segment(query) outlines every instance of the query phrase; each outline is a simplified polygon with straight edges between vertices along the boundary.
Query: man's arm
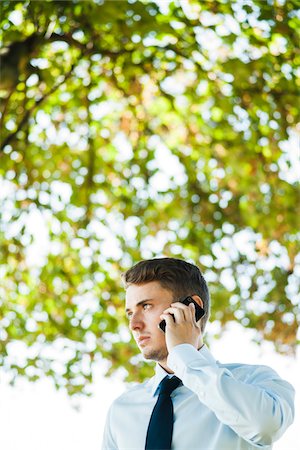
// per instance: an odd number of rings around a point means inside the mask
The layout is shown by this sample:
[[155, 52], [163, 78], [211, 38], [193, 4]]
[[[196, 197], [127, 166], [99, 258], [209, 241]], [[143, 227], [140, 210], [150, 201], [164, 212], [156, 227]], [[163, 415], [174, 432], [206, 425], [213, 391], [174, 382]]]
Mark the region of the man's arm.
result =
[[163, 312], [161, 318], [166, 320], [166, 342], [169, 354], [166, 365], [182, 380], [184, 385], [194, 392], [202, 403], [212, 410], [220, 421], [230, 427], [245, 440], [258, 445], [269, 445], [280, 437], [292, 422], [294, 417], [294, 390], [290, 384], [283, 380], [272, 369], [262, 366], [242, 366], [237, 370], [226, 368], [217, 363], [207, 348], [203, 347], [198, 351], [199, 346], [202, 342], [202, 335], [200, 322], [195, 322], [193, 305], [187, 306], [177, 302]]
[[106, 422], [104, 430], [102, 445], [102, 450], [118, 450], [118, 448], [113, 436], [113, 430], [112, 411], [113, 405], [112, 405], [109, 410], [107, 415]]
[[279, 438], [293, 421], [294, 415], [294, 389], [289, 383], [283, 380], [270, 368], [263, 366], [243, 366], [231, 370], [218, 364], [205, 345], [199, 352], [191, 344], [182, 344], [174, 347], [169, 354], [167, 363], [169, 368], [181, 379], [184, 385], [194, 392], [202, 403], [212, 410], [220, 421], [234, 430], [237, 434], [250, 443], [262, 446], [271, 444]]

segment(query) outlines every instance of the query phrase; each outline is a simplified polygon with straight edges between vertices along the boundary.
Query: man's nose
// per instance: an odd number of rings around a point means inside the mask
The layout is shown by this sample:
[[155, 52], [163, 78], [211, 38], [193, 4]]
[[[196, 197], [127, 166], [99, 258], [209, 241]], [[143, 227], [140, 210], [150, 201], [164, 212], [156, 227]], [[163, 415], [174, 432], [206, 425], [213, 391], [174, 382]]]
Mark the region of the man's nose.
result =
[[133, 313], [130, 320], [129, 328], [132, 330], [142, 329], [144, 325], [144, 323], [140, 314], [138, 313]]

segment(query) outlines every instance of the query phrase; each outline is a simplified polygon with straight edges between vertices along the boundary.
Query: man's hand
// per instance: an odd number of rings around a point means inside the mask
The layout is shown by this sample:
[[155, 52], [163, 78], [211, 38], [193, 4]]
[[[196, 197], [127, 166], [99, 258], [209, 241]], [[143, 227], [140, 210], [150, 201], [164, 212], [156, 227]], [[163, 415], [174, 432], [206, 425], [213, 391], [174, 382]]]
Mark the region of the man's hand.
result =
[[[202, 343], [202, 337], [200, 325], [200, 320], [196, 324], [195, 317], [195, 308], [192, 302], [187, 306], [180, 302], [175, 303], [172, 303], [170, 307], [166, 309], [160, 317], [161, 319], [166, 321], [166, 328], [165, 332], [167, 348], [169, 352], [177, 345], [185, 343], [193, 345], [197, 349], [201, 347]], [[171, 315], [172, 313], [175, 319], [175, 323]]]

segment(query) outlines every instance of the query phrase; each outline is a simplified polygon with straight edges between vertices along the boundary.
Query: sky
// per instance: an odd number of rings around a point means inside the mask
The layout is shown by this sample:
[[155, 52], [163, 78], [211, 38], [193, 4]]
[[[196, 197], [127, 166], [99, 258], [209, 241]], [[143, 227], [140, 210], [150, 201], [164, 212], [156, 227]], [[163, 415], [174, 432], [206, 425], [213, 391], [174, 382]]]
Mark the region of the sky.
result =
[[[93, 385], [93, 396], [89, 398], [82, 398], [76, 405], [65, 393], [56, 391], [49, 380], [45, 379], [35, 383], [31, 383], [20, 379], [14, 387], [8, 386], [6, 375], [0, 372], [0, 421], [1, 425], [0, 442], [0, 450], [80, 450], [84, 449], [95, 450], [100, 450], [103, 430], [107, 411], [113, 399], [120, 395], [127, 387], [114, 376], [108, 379], [103, 377], [100, 370]], [[232, 324], [222, 338], [211, 343], [210, 348], [216, 358], [222, 362], [239, 362], [269, 365], [278, 372], [280, 376], [293, 384], [297, 392], [296, 405], [300, 405], [300, 353], [294, 358], [286, 357], [275, 354], [270, 343], [265, 343], [260, 347], [250, 341], [254, 333], [250, 330], [246, 330], [237, 324]], [[273, 450], [298, 450], [297, 441], [299, 441], [300, 413], [296, 408], [296, 418], [294, 424], [289, 428], [284, 436], [274, 445]]]

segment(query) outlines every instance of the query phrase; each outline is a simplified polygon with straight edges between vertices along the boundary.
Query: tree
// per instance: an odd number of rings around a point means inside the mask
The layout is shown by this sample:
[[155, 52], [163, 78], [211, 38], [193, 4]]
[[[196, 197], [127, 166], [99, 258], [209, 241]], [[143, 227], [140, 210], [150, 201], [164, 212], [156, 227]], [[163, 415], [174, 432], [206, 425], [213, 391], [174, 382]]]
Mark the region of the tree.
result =
[[70, 394], [88, 393], [94, 365], [104, 361], [107, 376], [124, 367], [127, 380], [142, 379], [150, 374], [152, 367], [143, 363], [128, 332], [123, 310], [124, 295], [119, 274], [140, 259], [165, 255], [192, 260], [200, 266], [208, 281], [212, 297], [212, 319], [222, 332], [228, 322], [237, 321], [245, 327], [256, 330], [256, 340], [269, 339], [280, 353], [293, 353], [296, 349], [299, 314], [299, 183], [296, 162], [299, 140], [299, 14], [295, 0], [281, 0], [153, 2], [149, 1], [73, 1], [2, 2], [2, 35], [3, 39], [1, 89], [1, 249], [0, 326], [1, 364], [12, 376], [23, 375], [32, 381], [45, 374], [52, 377], [57, 387], [65, 387]]

